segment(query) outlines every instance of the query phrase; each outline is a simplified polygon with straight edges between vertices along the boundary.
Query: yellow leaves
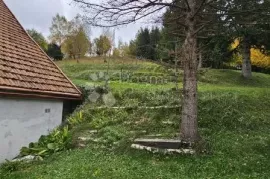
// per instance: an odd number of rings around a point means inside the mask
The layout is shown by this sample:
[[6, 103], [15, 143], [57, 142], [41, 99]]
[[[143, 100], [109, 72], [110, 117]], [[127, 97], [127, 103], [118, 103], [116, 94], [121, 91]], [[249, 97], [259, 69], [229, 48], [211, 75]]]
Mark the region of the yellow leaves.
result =
[[239, 39], [235, 39], [235, 40], [231, 45], [232, 50], [238, 47], [240, 43], [240, 40]]
[[252, 65], [263, 68], [270, 68], [270, 56], [268, 56], [264, 54], [258, 49], [252, 48], [251, 51], [251, 61]]
[[[251, 55], [251, 62], [253, 66], [256, 66], [262, 68], [270, 68], [270, 56], [268, 56], [262, 53], [259, 49], [253, 48], [250, 49]], [[241, 54], [239, 53], [233, 55], [233, 62], [237, 64], [241, 64], [242, 62], [242, 58], [243, 58]], [[240, 41], [239, 39], [235, 39], [235, 41], [231, 44], [231, 48], [232, 50], [236, 48], [240, 45]]]

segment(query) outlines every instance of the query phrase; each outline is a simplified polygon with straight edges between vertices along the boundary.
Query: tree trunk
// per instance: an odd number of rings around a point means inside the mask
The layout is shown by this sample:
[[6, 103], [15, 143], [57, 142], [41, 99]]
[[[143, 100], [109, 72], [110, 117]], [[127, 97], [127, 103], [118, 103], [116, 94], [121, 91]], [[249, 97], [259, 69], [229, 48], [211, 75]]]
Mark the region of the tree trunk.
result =
[[242, 43], [242, 57], [243, 55], [242, 62], [242, 74], [244, 78], [249, 79], [252, 77], [251, 59], [250, 57], [251, 55], [249, 42], [247, 37], [244, 37]]
[[186, 34], [186, 38], [184, 44], [184, 56], [183, 67], [184, 71], [183, 88], [183, 98], [182, 115], [182, 119], [180, 127], [180, 136], [182, 141], [185, 142], [191, 143], [195, 142], [199, 139], [197, 119], [197, 56], [196, 52], [197, 44], [197, 38], [195, 32], [195, 28], [196, 20], [193, 16], [195, 10], [196, 4], [196, 0], [188, 0], [190, 11], [187, 12], [186, 21], [187, 29]]

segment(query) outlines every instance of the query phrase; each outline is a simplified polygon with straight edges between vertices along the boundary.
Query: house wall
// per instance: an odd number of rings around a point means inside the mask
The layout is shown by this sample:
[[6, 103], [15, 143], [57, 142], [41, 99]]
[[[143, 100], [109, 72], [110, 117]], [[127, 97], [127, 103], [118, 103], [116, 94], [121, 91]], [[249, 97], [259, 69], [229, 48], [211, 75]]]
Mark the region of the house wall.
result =
[[29, 143], [38, 141], [41, 135], [46, 135], [53, 129], [61, 124], [62, 118], [63, 102], [61, 101], [40, 100], [36, 99], [20, 99], [4, 98], [0, 97], [0, 163], [5, 161], [5, 159], [11, 160], [19, 154], [20, 150], [23, 146], [28, 146]]

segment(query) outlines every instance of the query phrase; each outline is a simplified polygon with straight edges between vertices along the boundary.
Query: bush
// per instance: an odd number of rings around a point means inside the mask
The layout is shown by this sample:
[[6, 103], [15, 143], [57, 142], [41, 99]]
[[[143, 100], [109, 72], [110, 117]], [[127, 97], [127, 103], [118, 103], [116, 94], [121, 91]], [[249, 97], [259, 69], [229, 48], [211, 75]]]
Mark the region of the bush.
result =
[[32, 155], [44, 157], [56, 152], [66, 150], [70, 148], [71, 148], [71, 138], [69, 130], [67, 126], [61, 129], [59, 128], [54, 130], [47, 136], [41, 136], [38, 142], [32, 143], [30, 143], [28, 147], [24, 147], [21, 149], [20, 156], [23, 156]]

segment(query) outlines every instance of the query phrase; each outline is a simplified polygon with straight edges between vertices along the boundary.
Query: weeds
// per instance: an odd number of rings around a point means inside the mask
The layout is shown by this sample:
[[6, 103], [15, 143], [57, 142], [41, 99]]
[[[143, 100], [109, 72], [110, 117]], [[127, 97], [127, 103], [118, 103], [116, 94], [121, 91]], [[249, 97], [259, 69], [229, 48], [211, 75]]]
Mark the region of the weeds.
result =
[[10, 161], [6, 160], [6, 162], [1, 165], [0, 166], [0, 170], [4, 172], [5, 173], [10, 173], [16, 171], [18, 171], [21, 167], [22, 169], [22, 162], [17, 161], [15, 162]]
[[21, 150], [20, 155], [23, 156], [32, 155], [36, 156], [45, 157], [50, 155], [53, 153], [69, 149], [71, 145], [71, 138], [69, 130], [67, 126], [62, 129], [59, 128], [54, 130], [47, 136], [41, 136], [38, 142], [32, 143], [29, 144], [29, 147], [23, 147]]

